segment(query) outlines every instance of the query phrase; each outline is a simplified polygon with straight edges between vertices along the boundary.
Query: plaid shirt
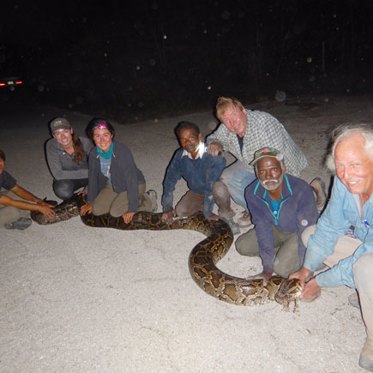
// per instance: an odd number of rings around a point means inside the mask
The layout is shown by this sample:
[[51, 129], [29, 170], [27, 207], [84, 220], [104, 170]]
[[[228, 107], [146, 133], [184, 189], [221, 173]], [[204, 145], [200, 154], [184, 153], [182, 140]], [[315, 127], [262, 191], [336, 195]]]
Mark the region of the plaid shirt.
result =
[[248, 164], [253, 160], [255, 151], [265, 146], [273, 147], [283, 153], [287, 173], [295, 176], [299, 176], [301, 172], [308, 164], [305, 156], [289, 135], [284, 127], [276, 118], [265, 112], [249, 110], [246, 109], [247, 119], [248, 123], [245, 135], [243, 139], [243, 147], [241, 152], [238, 140], [236, 134], [228, 130], [226, 126], [222, 123], [207, 139], [207, 143], [217, 142], [221, 144], [224, 151], [228, 151], [239, 160], [246, 164], [249, 171], [254, 172], [253, 166]]

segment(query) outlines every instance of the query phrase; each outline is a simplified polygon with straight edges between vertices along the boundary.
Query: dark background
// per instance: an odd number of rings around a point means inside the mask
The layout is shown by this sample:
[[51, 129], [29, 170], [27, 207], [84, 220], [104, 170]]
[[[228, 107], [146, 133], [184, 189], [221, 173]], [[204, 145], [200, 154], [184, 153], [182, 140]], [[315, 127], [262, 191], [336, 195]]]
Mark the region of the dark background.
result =
[[[117, 0], [95, 1], [51, 1], [2, 1], [0, 8], [0, 76], [19, 74], [26, 83], [18, 95], [32, 102], [55, 105], [129, 122], [146, 118], [213, 108], [216, 98], [220, 95], [232, 95], [244, 101], [275, 98], [276, 91], [284, 91], [287, 97], [333, 93], [352, 95], [372, 92], [372, 58], [373, 0], [341, 0], [337, 1], [319, 0], [230, 1], [216, 0], [183, 1], [153, 0], [121, 1]], [[14, 100], [16, 93], [3, 95], [2, 101]]]

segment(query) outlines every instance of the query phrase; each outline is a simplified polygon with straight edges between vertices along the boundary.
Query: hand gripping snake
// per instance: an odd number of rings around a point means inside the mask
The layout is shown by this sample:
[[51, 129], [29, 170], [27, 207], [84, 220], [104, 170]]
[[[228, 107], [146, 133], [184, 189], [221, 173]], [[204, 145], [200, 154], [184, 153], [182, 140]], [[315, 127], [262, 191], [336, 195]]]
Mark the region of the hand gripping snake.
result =
[[[284, 310], [289, 310], [290, 303], [294, 302], [294, 312], [296, 311], [302, 288], [300, 281], [296, 279], [286, 279], [278, 276], [274, 276], [267, 280], [260, 278], [239, 278], [225, 273], [215, 266], [229, 250], [233, 241], [233, 235], [228, 225], [222, 220], [214, 222], [207, 220], [202, 213], [186, 218], [176, 219], [171, 223], [162, 222], [162, 213], [136, 212], [131, 223], [125, 224], [122, 217], [114, 218], [108, 214], [97, 216], [90, 214], [80, 217], [84, 224], [94, 227], [114, 228], [124, 230], [162, 230], [185, 229], [193, 230], [205, 234], [206, 238], [195, 246], [189, 256], [189, 269], [192, 277], [199, 287], [212, 296], [228, 303], [239, 305], [263, 304], [269, 300], [273, 300], [282, 305]], [[39, 212], [32, 212], [31, 216], [34, 221], [42, 225], [51, 224], [66, 220], [79, 215], [80, 207], [85, 203], [83, 195], [75, 194], [72, 198], [61, 203], [55, 207], [56, 219], [51, 221]]]

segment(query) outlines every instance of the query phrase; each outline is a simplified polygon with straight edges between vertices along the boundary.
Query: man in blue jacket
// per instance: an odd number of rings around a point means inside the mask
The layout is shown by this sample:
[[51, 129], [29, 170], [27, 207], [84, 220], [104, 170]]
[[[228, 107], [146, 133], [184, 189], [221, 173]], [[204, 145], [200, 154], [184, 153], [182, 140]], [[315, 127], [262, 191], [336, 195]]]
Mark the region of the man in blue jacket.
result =
[[[175, 129], [178, 140], [181, 146], [175, 153], [168, 166], [163, 184], [162, 208], [164, 212], [162, 217], [163, 221], [170, 221], [176, 216], [181, 217], [190, 216], [201, 211], [207, 219], [214, 220], [218, 220], [219, 216], [223, 218], [229, 223], [234, 221], [229, 221], [229, 214], [231, 210], [230, 200], [226, 201], [228, 203], [221, 203], [213, 197], [212, 190], [214, 183], [218, 181], [223, 170], [226, 164], [225, 158], [221, 155], [214, 157], [208, 154], [206, 145], [202, 140], [202, 135], [199, 128], [196, 124], [182, 120]], [[176, 184], [182, 178], [185, 180], [189, 189], [180, 200], [173, 209], [173, 194]], [[214, 202], [216, 202], [219, 208], [219, 215], [213, 213]], [[235, 226], [231, 226], [233, 233], [235, 233]]]
[[[289, 277], [301, 279], [305, 284], [302, 297], [305, 301], [312, 301], [320, 295], [322, 287], [334, 287], [344, 285], [357, 290], [362, 315], [366, 328], [367, 336], [365, 344], [360, 354], [359, 365], [366, 370], [373, 371], [373, 128], [365, 125], [347, 125], [335, 129], [330, 153], [327, 160], [327, 165], [336, 175], [333, 186], [331, 198], [316, 227], [311, 227], [305, 232], [303, 237], [307, 247], [303, 268]], [[314, 273], [323, 262], [330, 268], [314, 276]]]
[[299, 268], [303, 263], [305, 248], [301, 238], [304, 229], [315, 224], [318, 217], [315, 197], [312, 188], [303, 180], [291, 175], [287, 174], [283, 154], [277, 149], [270, 147], [265, 147], [255, 151], [253, 163], [257, 179], [245, 189], [245, 197], [255, 228], [240, 236], [236, 242], [236, 249], [241, 255], [254, 256], [259, 255], [262, 261], [263, 271], [260, 276], [268, 279], [274, 272], [279, 275], [285, 277]]

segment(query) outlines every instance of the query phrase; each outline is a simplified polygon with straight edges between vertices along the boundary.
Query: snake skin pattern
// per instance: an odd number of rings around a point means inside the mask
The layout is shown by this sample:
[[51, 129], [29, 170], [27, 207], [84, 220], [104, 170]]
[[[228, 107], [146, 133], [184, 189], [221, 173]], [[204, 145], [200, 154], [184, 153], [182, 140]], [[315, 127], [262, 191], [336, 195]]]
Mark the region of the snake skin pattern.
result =
[[[175, 219], [170, 225], [161, 221], [162, 213], [139, 212], [134, 215], [131, 224], [125, 224], [122, 218], [114, 218], [108, 214], [97, 216], [90, 214], [80, 217], [84, 224], [93, 227], [113, 228], [124, 230], [158, 230], [187, 229], [197, 231], [204, 234], [206, 238], [194, 247], [189, 256], [189, 269], [192, 277], [199, 287], [212, 296], [228, 303], [239, 305], [247, 305], [262, 304], [270, 300], [274, 300], [283, 306], [283, 310], [289, 310], [289, 306], [293, 301], [294, 305], [293, 311], [296, 311], [302, 288], [298, 279], [286, 279], [275, 275], [268, 280], [258, 278], [244, 279], [227, 274], [220, 270], [216, 265], [219, 261], [228, 251], [233, 241], [233, 235], [228, 225], [224, 221], [210, 222], [201, 214], [187, 218]], [[42, 225], [46, 225], [64, 221], [79, 215], [80, 207], [85, 203], [82, 195], [75, 194], [72, 198], [56, 206], [56, 220], [50, 221], [43, 215], [37, 212], [32, 212], [31, 216], [34, 221]]]

